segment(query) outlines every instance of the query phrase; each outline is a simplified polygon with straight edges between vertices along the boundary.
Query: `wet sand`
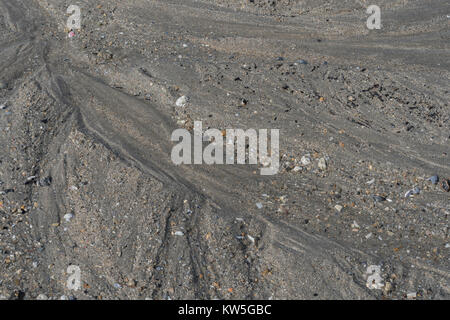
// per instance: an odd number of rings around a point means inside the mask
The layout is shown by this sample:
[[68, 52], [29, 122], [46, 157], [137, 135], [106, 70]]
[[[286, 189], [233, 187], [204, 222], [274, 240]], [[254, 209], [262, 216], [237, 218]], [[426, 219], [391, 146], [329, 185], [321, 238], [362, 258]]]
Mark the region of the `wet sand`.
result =
[[[370, 31], [366, 26], [368, 2], [360, 1], [282, 1], [167, 0], [97, 1], [91, 4], [51, 0], [0, 0], [0, 106], [0, 146], [0, 296], [7, 299], [35, 299], [41, 294], [50, 299], [366, 299], [449, 299], [449, 233], [450, 195], [441, 184], [450, 177], [450, 41], [449, 1], [380, 1], [382, 29]], [[261, 176], [256, 165], [173, 165], [171, 134], [177, 127], [192, 130], [193, 121], [202, 121], [203, 128], [280, 129], [280, 172], [273, 176]], [[74, 37], [68, 37], [66, 8], [73, 4], [80, 5], [82, 22]], [[67, 288], [67, 268], [73, 264], [81, 269], [81, 289], [74, 291]], [[377, 289], [368, 288], [368, 266], [380, 266], [381, 286]], [[180, 96], [189, 96], [186, 106], [175, 106]], [[405, 192], [418, 187], [421, 192], [405, 199]], [[437, 185], [426, 179], [438, 174]]]

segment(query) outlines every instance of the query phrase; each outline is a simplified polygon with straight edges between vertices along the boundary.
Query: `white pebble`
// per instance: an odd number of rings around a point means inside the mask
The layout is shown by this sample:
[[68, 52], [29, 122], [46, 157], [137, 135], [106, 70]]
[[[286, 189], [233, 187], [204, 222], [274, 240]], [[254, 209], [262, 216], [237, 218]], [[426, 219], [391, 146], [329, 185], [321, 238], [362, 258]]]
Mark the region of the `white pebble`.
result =
[[65, 214], [63, 218], [67, 221], [65, 222], [70, 222], [71, 220], [74, 216], [74, 214], [70, 213], [66, 214]]
[[353, 222], [351, 226], [352, 228], [359, 229], [360, 227], [356, 221], [353, 221]]
[[183, 107], [188, 103], [189, 99], [187, 96], [181, 96], [181, 97], [177, 99], [176, 104], [177, 107]]
[[307, 164], [308, 166], [311, 162], [310, 158], [306, 156], [303, 156], [301, 159], [301, 163], [306, 166]]
[[407, 293], [407, 297], [408, 299], [412, 299], [416, 298], [417, 294], [416, 292], [409, 292], [411, 293]]
[[325, 159], [326, 158], [323, 158], [319, 159], [318, 165], [319, 169], [324, 171], [325, 170], [327, 169], [327, 163]]

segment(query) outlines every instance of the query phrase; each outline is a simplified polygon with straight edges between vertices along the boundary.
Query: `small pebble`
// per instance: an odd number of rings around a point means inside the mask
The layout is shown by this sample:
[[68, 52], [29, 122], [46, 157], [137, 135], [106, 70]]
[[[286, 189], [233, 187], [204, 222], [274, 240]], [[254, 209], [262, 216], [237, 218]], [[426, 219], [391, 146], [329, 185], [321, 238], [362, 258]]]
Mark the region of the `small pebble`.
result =
[[177, 107], [183, 107], [189, 102], [189, 98], [186, 96], [181, 96], [181, 97], [177, 99], [176, 104]]
[[71, 220], [74, 216], [74, 214], [72, 213], [69, 213], [65, 214], [63, 218], [64, 218], [66, 222], [70, 222]]
[[434, 185], [435, 185], [439, 182], [439, 178], [438, 175], [435, 175], [431, 177], [426, 180], [433, 182], [431, 183]]
[[407, 297], [408, 299], [412, 299], [416, 298], [417, 294], [416, 292], [409, 292], [411, 293], [407, 293]]
[[413, 195], [421, 193], [420, 192], [420, 188], [416, 187], [410, 190], [405, 194], [405, 198], [408, 198]]
[[136, 287], [137, 283], [137, 281], [133, 279], [131, 279], [127, 282], [127, 286], [132, 288]]
[[336, 205], [335, 208], [338, 212], [341, 212], [343, 208], [344, 207], [340, 205]]
[[386, 282], [385, 287], [384, 285], [383, 291], [384, 295], [388, 295], [392, 290], [392, 284], [390, 282]]
[[311, 162], [310, 158], [306, 156], [302, 156], [301, 161], [301, 163], [305, 166], [309, 165]]
[[175, 235], [178, 236], [182, 236], [185, 234], [181, 231], [177, 231], [173, 234]]
[[49, 177], [41, 178], [39, 181], [39, 185], [42, 186], [50, 186], [52, 182], [52, 177], [48, 176]]
[[318, 165], [319, 169], [324, 171], [325, 170], [327, 169], [327, 163], [325, 159], [326, 158], [323, 158], [319, 159]]
[[386, 198], [381, 196], [375, 195], [372, 196], [372, 197], [375, 202], [382, 202], [386, 201]]
[[262, 209], [263, 207], [262, 203], [258, 202], [257, 204], [256, 202], [256, 206], [258, 209]]
[[442, 182], [442, 188], [447, 192], [449, 192], [450, 190], [450, 180], [448, 180], [444, 179]]
[[48, 300], [48, 297], [44, 294], [39, 294], [36, 299], [39, 300]]
[[36, 177], [37, 176], [31, 176], [27, 177], [27, 178], [25, 182], [26, 185], [31, 183], [35, 181]]

